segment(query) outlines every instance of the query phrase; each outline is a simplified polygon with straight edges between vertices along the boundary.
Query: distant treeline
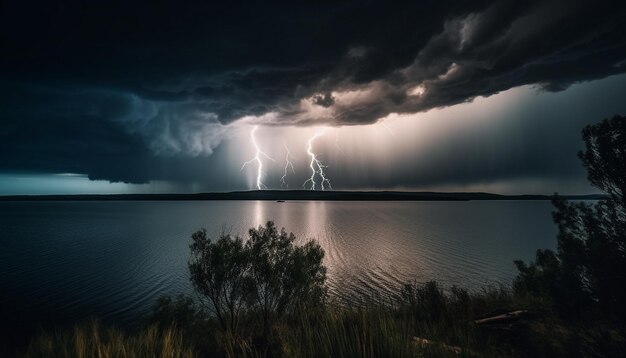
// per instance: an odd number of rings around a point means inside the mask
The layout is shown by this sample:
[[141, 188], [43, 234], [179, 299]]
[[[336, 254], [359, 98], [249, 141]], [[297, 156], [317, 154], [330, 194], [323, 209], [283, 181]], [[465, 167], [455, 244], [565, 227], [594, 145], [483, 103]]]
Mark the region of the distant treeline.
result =
[[[477, 192], [473, 193], [408, 192], [388, 191], [322, 191], [300, 190], [259, 190], [255, 191], [248, 191], [184, 194], [108, 194], [98, 195], [94, 194], [82, 195], [26, 195], [0, 196], [0, 201], [111, 201], [120, 200], [171, 201], [194, 200], [261, 200], [274, 201], [285, 200], [296, 201], [301, 200], [312, 201], [458, 201], [481, 200], [550, 200], [552, 196], [544, 195], [503, 195]], [[593, 195], [581, 195], [563, 196], [568, 200], [599, 200], [607, 197], [601, 194]]]

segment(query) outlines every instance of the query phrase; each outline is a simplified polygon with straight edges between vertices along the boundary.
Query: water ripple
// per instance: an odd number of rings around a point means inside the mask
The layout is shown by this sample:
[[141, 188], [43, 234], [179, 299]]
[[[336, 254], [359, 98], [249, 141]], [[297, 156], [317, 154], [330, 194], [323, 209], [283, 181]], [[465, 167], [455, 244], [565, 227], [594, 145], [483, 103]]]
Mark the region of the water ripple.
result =
[[515, 273], [513, 259], [530, 259], [537, 248], [554, 248], [554, 230], [550, 220], [550, 204], [546, 202], [370, 202], [230, 202], [1, 202], [0, 210], [0, 305], [3, 318], [19, 320], [23, 317], [45, 317], [54, 322], [60, 319], [80, 319], [95, 316], [127, 323], [131, 317], [148, 312], [158, 296], [192, 292], [187, 270], [190, 234], [202, 226], [214, 237], [224, 228], [231, 228], [234, 234], [245, 234], [250, 226], [256, 226], [270, 219], [296, 234], [301, 242], [310, 238], [317, 240], [326, 252], [325, 263], [328, 268], [328, 285], [333, 298], [345, 302], [358, 302], [373, 297], [392, 298], [404, 282], [436, 279], [447, 285], [478, 287], [488, 282], [509, 282]]

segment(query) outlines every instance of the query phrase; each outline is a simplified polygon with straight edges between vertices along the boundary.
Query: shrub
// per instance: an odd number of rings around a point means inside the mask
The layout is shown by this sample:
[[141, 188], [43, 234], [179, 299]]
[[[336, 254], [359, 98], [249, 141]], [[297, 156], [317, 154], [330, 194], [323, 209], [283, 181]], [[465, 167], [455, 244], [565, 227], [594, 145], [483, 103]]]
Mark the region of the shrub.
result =
[[262, 312], [265, 336], [269, 331], [269, 327], [273, 319], [278, 319], [288, 311], [293, 311], [299, 307], [305, 307], [319, 303], [324, 299], [325, 291], [326, 269], [322, 262], [325, 253], [319, 245], [311, 241], [302, 246], [294, 246], [295, 237], [292, 233], [287, 234], [285, 230], [278, 231], [273, 222], [268, 221], [265, 227], [254, 228], [249, 230], [250, 240], [245, 244], [251, 258], [250, 267], [250, 273], [251, 293], [254, 298], [254, 306]]
[[241, 238], [222, 233], [214, 243], [207, 236], [206, 229], [201, 229], [192, 235], [191, 254], [189, 265], [190, 277], [194, 287], [201, 297], [210, 301], [210, 305], [205, 305], [215, 313], [224, 331], [235, 331], [237, 327], [240, 313], [246, 303], [246, 299], [249, 294], [249, 276], [251, 264], [251, 259], [249, 255], [249, 250], [245, 249]]
[[326, 294], [325, 282], [326, 278], [326, 269], [323, 264], [324, 250], [312, 240], [301, 246], [294, 245], [295, 236], [283, 229], [279, 231], [273, 222], [268, 221], [265, 226], [249, 229], [249, 239], [244, 243], [243, 239], [222, 233], [216, 241], [212, 242], [204, 229], [192, 234], [190, 269], [192, 283], [196, 291], [210, 302], [209, 307], [216, 315], [224, 331], [235, 332], [242, 312], [258, 311], [262, 316], [264, 337], [268, 335], [270, 326], [275, 320], [279, 319], [287, 312], [293, 312], [299, 308], [309, 308], [324, 301]]

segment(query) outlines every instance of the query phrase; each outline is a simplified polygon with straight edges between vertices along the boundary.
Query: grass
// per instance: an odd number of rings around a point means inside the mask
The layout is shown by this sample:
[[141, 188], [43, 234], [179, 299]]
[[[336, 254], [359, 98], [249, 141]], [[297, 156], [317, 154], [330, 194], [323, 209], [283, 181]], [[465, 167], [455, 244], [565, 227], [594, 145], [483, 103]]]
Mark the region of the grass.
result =
[[330, 309], [320, 315], [301, 317], [297, 324], [279, 326], [277, 330], [286, 356], [297, 357], [413, 357], [425, 355], [429, 350], [441, 353], [448, 353], [440, 346], [421, 346], [414, 338], [408, 317], [398, 317], [395, 312], [384, 307], [371, 307], [369, 308], [347, 309], [336, 308]]
[[[333, 308], [311, 315], [305, 314], [293, 317], [289, 321], [274, 325], [270, 342], [259, 342], [258, 337], [228, 334], [223, 336], [223, 354], [227, 357], [295, 357], [299, 358], [312, 357], [415, 357], [426, 356], [459, 357], [443, 345], [422, 345], [414, 339], [404, 321], [394, 317], [391, 311], [383, 309], [357, 309]], [[206, 356], [215, 356], [220, 352], [212, 352]]]
[[[393, 302], [374, 301], [356, 306], [328, 302], [322, 306], [290, 314], [274, 324], [268, 338], [263, 336], [257, 312], [249, 312], [241, 318], [241, 325], [237, 332], [222, 332], [215, 320], [189, 298], [167, 299], [160, 300], [150, 321], [134, 333], [128, 334], [116, 329], [103, 327], [96, 322], [76, 326], [73, 330], [41, 334], [32, 340], [24, 356], [29, 357], [327, 357], [532, 357], [620, 356], [626, 344], [623, 332], [597, 322], [578, 324], [563, 321], [548, 311], [541, 301], [522, 299], [514, 296], [505, 288], [489, 288], [476, 293], [454, 288], [445, 291], [433, 281], [422, 285], [414, 284], [404, 288], [399, 298]], [[485, 328], [474, 324], [474, 319], [514, 309], [528, 309], [535, 313], [535, 318], [500, 327]]]
[[128, 335], [117, 329], [102, 327], [96, 320], [90, 323], [76, 326], [70, 332], [62, 332], [44, 333], [32, 340], [28, 347], [24, 357], [65, 357], [86, 358], [95, 357], [99, 358], [120, 357], [158, 357], [187, 358], [196, 357], [197, 355], [190, 342], [186, 341], [180, 331], [175, 327], [161, 329], [154, 325], [148, 326], [134, 334]]

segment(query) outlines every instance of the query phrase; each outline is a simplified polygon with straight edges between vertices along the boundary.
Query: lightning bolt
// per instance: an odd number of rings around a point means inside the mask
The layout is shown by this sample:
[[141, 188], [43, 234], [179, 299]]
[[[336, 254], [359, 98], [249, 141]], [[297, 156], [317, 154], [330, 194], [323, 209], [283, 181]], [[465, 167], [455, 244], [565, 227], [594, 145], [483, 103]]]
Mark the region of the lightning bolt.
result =
[[261, 158], [264, 157], [274, 162], [274, 160], [261, 150], [256, 140], [255, 133], [259, 126], [254, 126], [252, 130], [250, 135], [252, 143], [256, 151], [255, 156], [251, 159], [243, 163], [241, 170], [243, 170], [246, 166], [256, 162], [257, 166], [257, 171], [256, 186], [257, 190], [267, 189], [267, 187], [263, 184], [262, 180], [263, 172], [263, 162]]
[[286, 144], [284, 143], [283, 142], [286, 153], [286, 157], [285, 159], [286, 163], [284, 169], [284, 174], [281, 178], [281, 189], [283, 186], [289, 187], [287, 182], [286, 181], [286, 177], [288, 173], [288, 169], [291, 168], [291, 170], [295, 175], [295, 170], [293, 164], [290, 159], [290, 158], [295, 159], [297, 159], [296, 158], [292, 156], [290, 151]]
[[306, 151], [311, 158], [310, 165], [311, 173], [311, 177], [304, 182], [303, 186], [306, 190], [306, 186], [310, 181], [311, 185], [310, 190], [315, 190], [317, 184], [315, 180], [316, 173], [318, 174], [321, 180], [320, 185], [322, 191], [326, 190], [325, 189], [325, 182], [331, 190], [332, 188], [330, 181], [325, 175], [324, 170], [327, 166], [324, 165], [316, 156], [315, 152], [313, 152], [313, 144], [315, 140], [324, 134], [325, 129], [317, 131], [308, 141]]

